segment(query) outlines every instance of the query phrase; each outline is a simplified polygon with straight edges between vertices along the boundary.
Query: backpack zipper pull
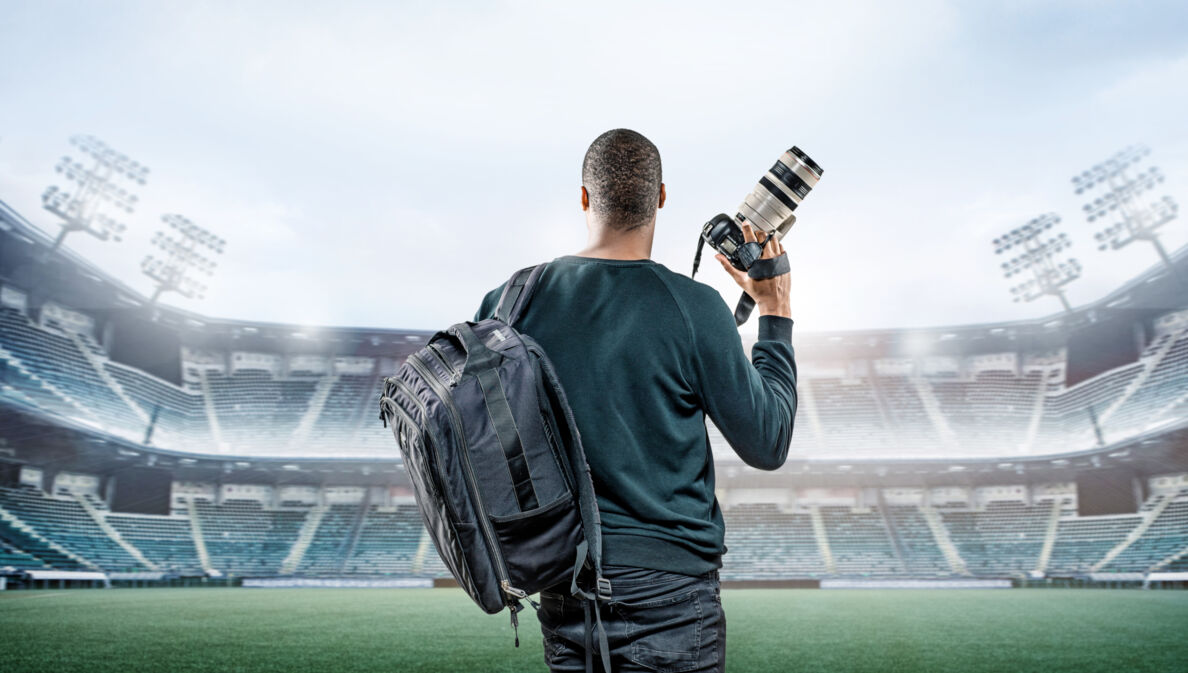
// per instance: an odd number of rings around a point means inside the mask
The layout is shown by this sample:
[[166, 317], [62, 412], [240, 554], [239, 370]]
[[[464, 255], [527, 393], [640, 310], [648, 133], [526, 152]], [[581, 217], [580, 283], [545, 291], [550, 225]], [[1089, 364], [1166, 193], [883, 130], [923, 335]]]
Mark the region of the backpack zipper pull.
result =
[[528, 594], [522, 590], [511, 586], [509, 580], [502, 580], [500, 584], [504, 592], [513, 597], [519, 599], [526, 599]]
[[514, 634], [514, 646], [518, 648], [520, 645], [518, 634], [518, 611], [523, 608], [517, 601], [509, 605], [510, 611], [510, 619]]

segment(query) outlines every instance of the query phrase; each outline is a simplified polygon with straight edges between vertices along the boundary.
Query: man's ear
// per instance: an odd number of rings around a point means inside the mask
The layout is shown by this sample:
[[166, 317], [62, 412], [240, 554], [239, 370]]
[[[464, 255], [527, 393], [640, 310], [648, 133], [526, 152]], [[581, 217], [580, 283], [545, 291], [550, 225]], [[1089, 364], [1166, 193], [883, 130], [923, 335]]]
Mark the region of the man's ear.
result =
[[590, 206], [589, 201], [589, 196], [586, 189], [583, 185], [581, 188], [581, 206], [583, 211], [588, 211]]
[[666, 191], [664, 183], [661, 183], [659, 195], [658, 208], [662, 208], [664, 206], [666, 198]]

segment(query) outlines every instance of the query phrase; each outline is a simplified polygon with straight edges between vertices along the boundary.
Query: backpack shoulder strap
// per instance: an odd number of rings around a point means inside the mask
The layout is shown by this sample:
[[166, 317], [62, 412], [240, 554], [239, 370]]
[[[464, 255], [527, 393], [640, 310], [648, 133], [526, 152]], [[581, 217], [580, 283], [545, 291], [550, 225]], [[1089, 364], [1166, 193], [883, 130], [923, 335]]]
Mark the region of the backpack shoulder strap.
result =
[[513, 325], [520, 317], [528, 304], [536, 288], [537, 282], [548, 263], [543, 263], [538, 265], [519, 270], [509, 279], [505, 286], [495, 311], [495, 318], [509, 325]]

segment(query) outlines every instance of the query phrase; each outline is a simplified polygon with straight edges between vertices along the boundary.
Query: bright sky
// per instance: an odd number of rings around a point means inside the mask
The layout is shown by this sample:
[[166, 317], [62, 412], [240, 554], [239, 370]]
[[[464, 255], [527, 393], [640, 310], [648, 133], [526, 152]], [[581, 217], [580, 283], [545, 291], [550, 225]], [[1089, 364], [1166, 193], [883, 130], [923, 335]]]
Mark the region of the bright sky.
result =
[[[49, 184], [67, 185], [52, 169], [74, 133], [92, 134], [153, 169], [123, 244], [103, 243], [76, 233], [66, 244], [147, 295], [152, 288], [138, 270], [163, 213], [181, 213], [229, 240], [205, 301], [165, 300], [211, 316], [283, 322], [434, 329], [470, 317], [484, 293], [520, 267], [579, 250], [586, 238], [578, 200], [581, 156], [592, 139], [609, 128], [628, 127], [646, 134], [661, 150], [669, 199], [658, 221], [654, 259], [687, 274], [700, 225], [716, 212], [731, 212], [784, 149], [798, 144], [825, 168], [824, 179], [800, 208], [800, 220], [786, 241], [793, 267], [793, 312], [800, 329], [820, 330], [975, 323], [1046, 315], [1059, 309], [1055, 299], [1013, 305], [990, 239], [1046, 211], [1059, 212], [1086, 274], [1068, 291], [1074, 304], [1096, 299], [1157, 261], [1149, 244], [1098, 253], [1069, 178], [1131, 143], [1147, 143], [1168, 179], [1161, 192], [1188, 203], [1188, 6], [1181, 2], [1113, 3], [1091, 2], [639, 3], [315, 3], [51, 2], [6, 2], [0, 26], [0, 197], [51, 234], [58, 228], [39, 198]], [[723, 291], [732, 306], [738, 292], [711, 258], [699, 277]], [[1188, 243], [1188, 217], [1167, 224], [1163, 238], [1169, 250]]]

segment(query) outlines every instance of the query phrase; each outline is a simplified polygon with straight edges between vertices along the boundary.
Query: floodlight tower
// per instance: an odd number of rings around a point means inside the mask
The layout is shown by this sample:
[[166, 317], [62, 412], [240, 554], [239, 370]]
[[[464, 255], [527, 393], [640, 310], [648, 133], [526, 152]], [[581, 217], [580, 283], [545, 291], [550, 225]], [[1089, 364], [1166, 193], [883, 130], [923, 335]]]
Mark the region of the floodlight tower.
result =
[[145, 184], [149, 169], [91, 136], [78, 135], [71, 138], [70, 142], [91, 159], [90, 167], [84, 165], [85, 159], [77, 161], [68, 156], [63, 156], [54, 170], [78, 185], [72, 194], [51, 185], [42, 195], [43, 207], [63, 219], [60, 232], [49, 251], [55, 251], [69, 233], [83, 231], [101, 240], [120, 241], [125, 225], [100, 210], [107, 204], [117, 211], [131, 214], [139, 198], [118, 184], [124, 182], [140, 185]]
[[149, 303], [154, 304], [161, 294], [167, 291], [175, 291], [187, 298], [202, 299], [208, 286], [194, 278], [194, 274], [211, 276], [217, 263], [210, 254], [221, 255], [226, 245], [226, 241], [179, 214], [166, 214], [162, 218], [172, 231], [157, 231], [151, 241], [161, 252], [146, 256], [141, 265], [143, 273], [156, 281], [157, 287]]
[[1136, 166], [1150, 155], [1150, 149], [1141, 145], [1128, 148], [1072, 178], [1075, 193], [1079, 195], [1100, 187], [1106, 188], [1102, 194], [1082, 207], [1089, 223], [1108, 217], [1121, 218], [1095, 234], [1099, 250], [1119, 249], [1137, 240], [1150, 241], [1162, 260], [1176, 278], [1183, 280], [1158, 238], [1156, 230], [1177, 217], [1178, 205], [1169, 195], [1152, 201], [1139, 198], [1164, 181], [1164, 176], [1157, 167], [1151, 166], [1145, 170]]
[[1057, 262], [1055, 256], [1071, 247], [1071, 242], [1065, 233], [1057, 233], [1051, 231], [1062, 219], [1054, 213], [1049, 213], [1037, 217], [992, 241], [996, 254], [1001, 254], [1009, 250], [1017, 250], [1018, 254], [1000, 265], [1005, 277], [1009, 279], [1031, 270], [1032, 277], [1010, 288], [1014, 302], [1032, 301], [1045, 295], [1057, 296], [1066, 312], [1072, 312], [1072, 308], [1065, 295], [1063, 288], [1081, 275], [1081, 266], [1075, 258]]

